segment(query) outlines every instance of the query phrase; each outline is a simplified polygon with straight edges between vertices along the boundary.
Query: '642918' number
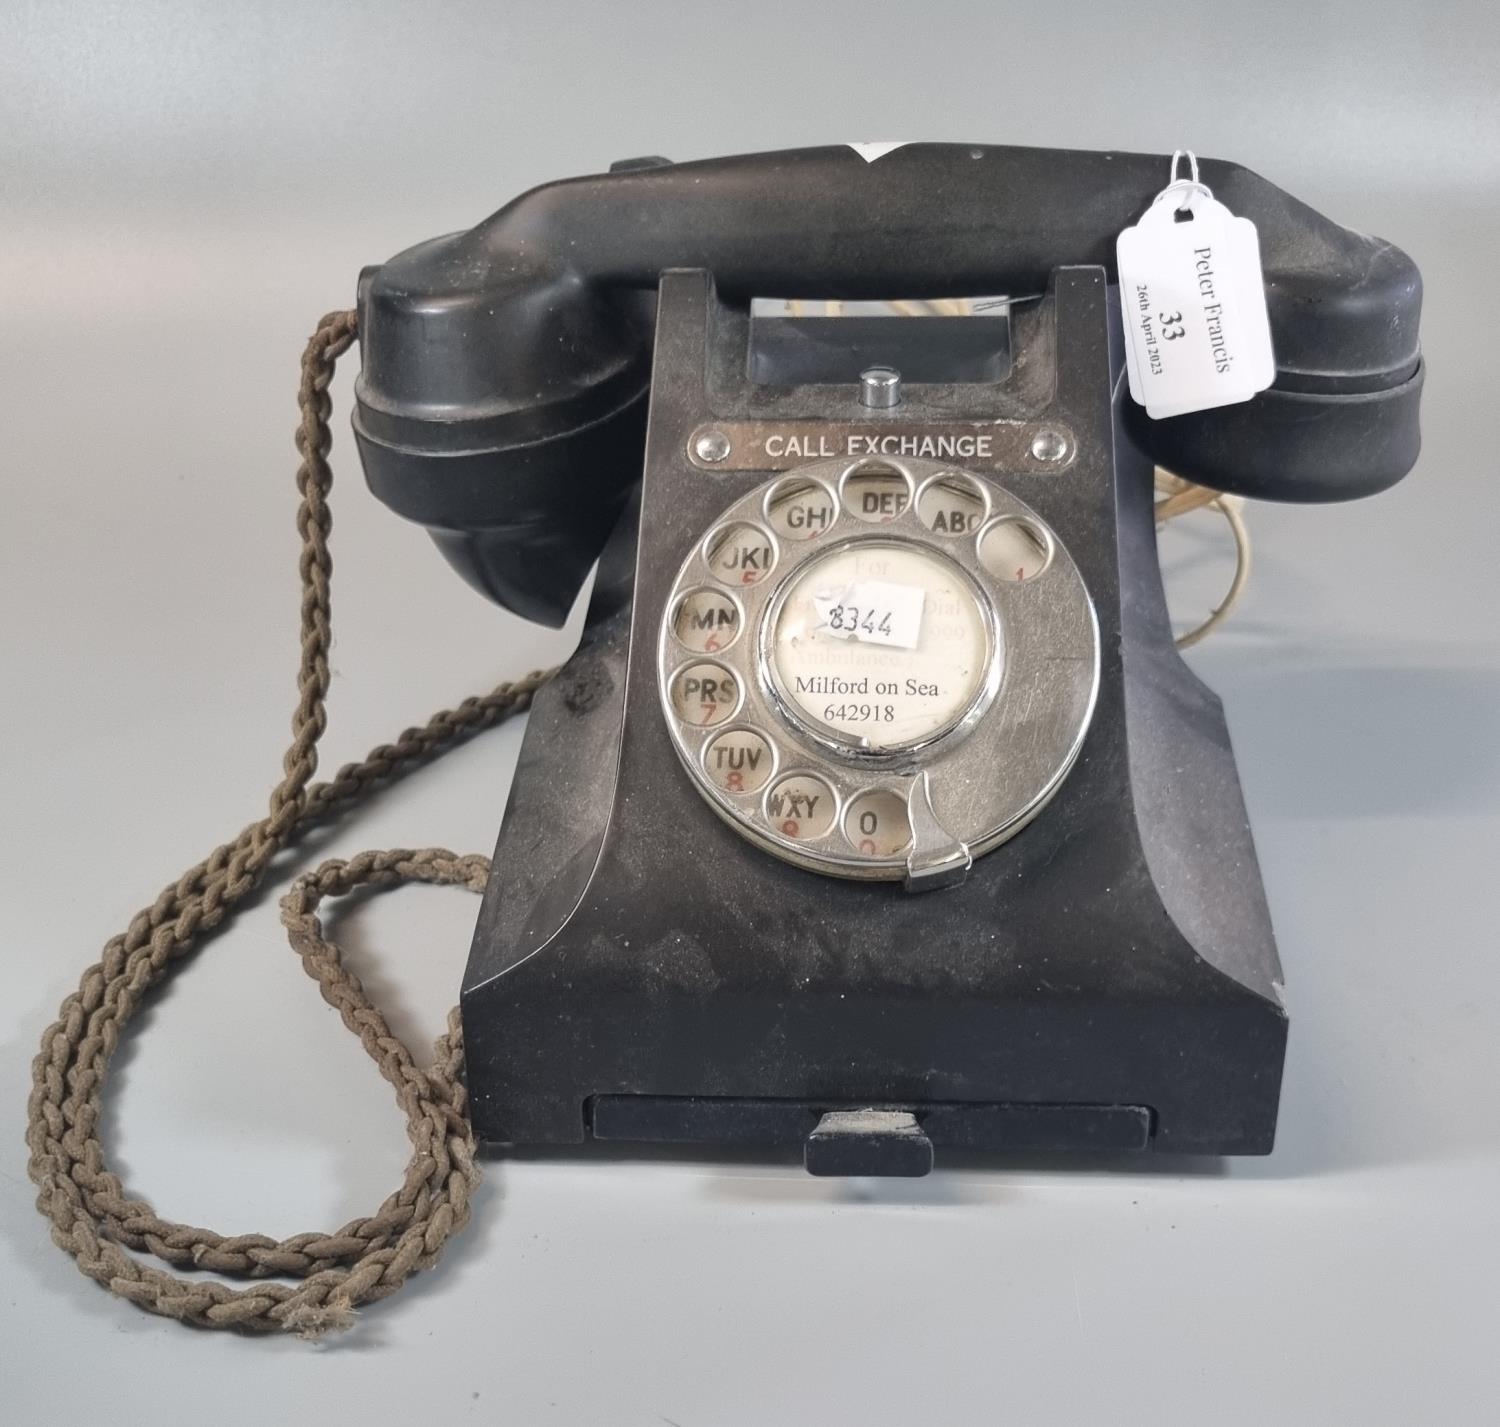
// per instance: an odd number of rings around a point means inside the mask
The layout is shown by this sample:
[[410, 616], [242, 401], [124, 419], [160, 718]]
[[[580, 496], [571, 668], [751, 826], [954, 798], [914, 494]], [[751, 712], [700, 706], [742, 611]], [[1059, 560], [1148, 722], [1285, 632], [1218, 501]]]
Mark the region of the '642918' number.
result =
[[894, 706], [890, 704], [862, 703], [827, 704], [823, 712], [823, 720], [830, 723], [843, 722], [861, 723], [894, 721]]

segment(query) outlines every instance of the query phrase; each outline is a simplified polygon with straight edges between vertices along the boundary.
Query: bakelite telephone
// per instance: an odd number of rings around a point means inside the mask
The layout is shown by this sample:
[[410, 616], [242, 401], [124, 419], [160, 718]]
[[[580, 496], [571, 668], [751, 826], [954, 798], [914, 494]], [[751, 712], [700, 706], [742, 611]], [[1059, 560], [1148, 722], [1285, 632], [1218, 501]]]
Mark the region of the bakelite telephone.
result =
[[[1192, 180], [1259, 232], [1253, 307], [1266, 341], [1253, 398], [1152, 419], [1126, 388], [1127, 340], [1173, 341], [1183, 319], [1121, 289], [1115, 240], [1151, 206], [1170, 170], [1160, 156], [913, 143], [814, 149], [678, 164], [650, 158], [530, 191], [472, 230], [423, 243], [360, 275], [356, 314], [330, 314], [303, 358], [303, 646], [294, 742], [266, 815], [174, 882], [108, 946], [46, 1034], [33, 1078], [30, 1169], [57, 1240], [89, 1274], [153, 1310], [205, 1325], [322, 1332], [431, 1261], [467, 1213], [475, 1141], [564, 1146], [590, 1140], [798, 1148], [814, 1174], [921, 1174], [946, 1150], [1267, 1153], [1273, 1144], [1287, 1027], [1280, 968], [1222, 709], [1175, 650], [1155, 548], [1154, 467], [1220, 493], [1294, 501], [1337, 501], [1380, 492], [1418, 457], [1420, 275], [1400, 249], [1336, 225], [1243, 167], [1206, 160]], [[486, 864], [444, 852], [369, 854], [302, 874], [281, 906], [304, 963], [399, 1091], [415, 1150], [402, 1191], [332, 1236], [228, 1237], [158, 1219], [107, 1170], [97, 1132], [100, 1090], [119, 1031], [147, 988], [254, 887], [278, 850], [359, 789], [518, 706], [537, 680], [461, 706], [321, 784], [311, 783], [328, 679], [328, 378], [358, 330], [355, 436], [371, 491], [425, 529], [468, 583], [524, 619], [559, 627], [596, 569], [579, 650], [535, 696], [461, 990], [463, 1046], [446, 1037], [425, 1069], [394, 1038], [315, 920], [318, 897], [412, 877], [478, 885]], [[118, 1245], [262, 1283], [239, 1291], [146, 1269]], [[1213, 360], [1231, 361], [1216, 320]]]
[[1272, 1146], [1287, 1024], [1276, 952], [1221, 706], [1174, 651], [1155, 551], [1152, 465], [1224, 492], [1292, 501], [1347, 500], [1389, 487], [1418, 456], [1420, 276], [1391, 244], [1341, 228], [1242, 167], [1205, 161], [1203, 181], [1259, 230], [1276, 373], [1273, 386], [1246, 403], [1153, 421], [1124, 394], [1114, 242], [1159, 189], [1167, 163], [1154, 156], [917, 143], [869, 162], [846, 146], [678, 164], [650, 158], [529, 192], [471, 231], [426, 242], [361, 276], [356, 434], [370, 489], [425, 528], [465, 580], [518, 615], [556, 626], [599, 561], [581, 648], [534, 704], [461, 994], [472, 1114], [480, 1139], [541, 1145], [607, 1140], [802, 1145], [813, 1172], [921, 1173], [937, 1148], [1267, 1153]]

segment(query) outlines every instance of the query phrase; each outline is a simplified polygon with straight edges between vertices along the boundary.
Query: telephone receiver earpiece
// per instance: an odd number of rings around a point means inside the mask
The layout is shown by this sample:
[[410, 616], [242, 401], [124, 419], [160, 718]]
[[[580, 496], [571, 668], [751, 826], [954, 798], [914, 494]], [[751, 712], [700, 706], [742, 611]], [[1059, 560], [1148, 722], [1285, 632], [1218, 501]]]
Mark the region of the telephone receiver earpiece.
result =
[[[1101, 265], [1115, 278], [1115, 241], [1163, 187], [1165, 156], [913, 143], [870, 163], [849, 147], [809, 149], [680, 164], [646, 160], [532, 189], [471, 230], [425, 242], [362, 274], [357, 301], [363, 359], [354, 425], [369, 486], [385, 503], [426, 527], [449, 560], [476, 589], [530, 620], [559, 626], [641, 471], [657, 283], [666, 268], [706, 269], [721, 297], [743, 303], [760, 296], [851, 299], [1034, 293], [1060, 265]], [[1389, 243], [1342, 228], [1243, 167], [1204, 159], [1200, 174], [1219, 199], [1258, 228], [1276, 370], [1275, 384], [1246, 403], [1154, 421], [1127, 401], [1132, 439], [1158, 464], [1215, 490], [1288, 501], [1334, 501], [1375, 493], [1404, 476], [1419, 454], [1421, 278], [1410, 258]]]

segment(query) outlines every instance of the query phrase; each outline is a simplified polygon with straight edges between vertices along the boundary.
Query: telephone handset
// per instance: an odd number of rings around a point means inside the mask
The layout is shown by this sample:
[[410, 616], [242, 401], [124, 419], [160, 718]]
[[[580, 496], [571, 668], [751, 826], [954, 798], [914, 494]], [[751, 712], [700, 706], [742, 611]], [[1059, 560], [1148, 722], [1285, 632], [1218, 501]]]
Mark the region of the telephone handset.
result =
[[[1090, 266], [1114, 274], [1115, 240], [1160, 190], [1168, 165], [1160, 156], [913, 143], [869, 163], [846, 146], [676, 164], [646, 159], [529, 191], [471, 230], [425, 242], [361, 276], [358, 303], [362, 357], [354, 425], [370, 487], [398, 512], [425, 525], [464, 577], [502, 604], [541, 623], [560, 624], [639, 473], [659, 278], [667, 268], [710, 272], [719, 298], [861, 299], [1039, 293], [1059, 268]], [[1418, 452], [1420, 274], [1393, 244], [1342, 228], [1248, 170], [1204, 159], [1200, 174], [1222, 201], [1258, 226], [1277, 372], [1274, 386], [1248, 403], [1154, 422], [1127, 406], [1131, 439], [1159, 465], [1220, 491], [1290, 501], [1342, 500], [1380, 491], [1408, 471]]]
[[539, 1144], [611, 1139], [799, 1144], [814, 1172], [921, 1173], [938, 1147], [1268, 1152], [1274, 1133], [1286, 1024], [1279, 967], [1222, 712], [1174, 651], [1155, 554], [1150, 476], [1157, 464], [1216, 491], [1287, 500], [1340, 500], [1379, 491], [1408, 471], [1418, 452], [1420, 276], [1396, 247], [1343, 229], [1241, 167], [1205, 160], [1200, 180], [1258, 231], [1276, 379], [1251, 400], [1152, 421], [1126, 394], [1114, 240], [1149, 207], [1169, 168], [1156, 156], [914, 144], [869, 162], [848, 147], [679, 164], [653, 159], [530, 191], [472, 230], [421, 244], [360, 278], [356, 437], [373, 492], [424, 527], [468, 582], [526, 618], [558, 625], [596, 559], [600, 568], [579, 653], [535, 700], [461, 996], [474, 1124], [480, 1138]]

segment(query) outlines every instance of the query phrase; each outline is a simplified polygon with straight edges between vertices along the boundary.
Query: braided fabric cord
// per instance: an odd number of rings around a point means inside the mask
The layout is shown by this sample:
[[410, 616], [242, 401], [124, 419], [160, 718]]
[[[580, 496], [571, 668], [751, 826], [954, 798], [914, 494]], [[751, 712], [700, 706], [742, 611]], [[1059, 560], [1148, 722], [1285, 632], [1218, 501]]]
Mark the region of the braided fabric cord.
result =
[[[316, 1335], [349, 1326], [359, 1305], [394, 1294], [411, 1274], [436, 1262], [448, 1238], [464, 1226], [479, 1173], [462, 1077], [463, 1047], [456, 1009], [427, 1066], [419, 1066], [323, 934], [316, 911], [321, 899], [363, 888], [383, 889], [411, 880], [483, 890], [489, 860], [438, 849], [381, 851], [326, 862], [296, 880], [281, 904], [282, 920], [304, 967], [396, 1091], [413, 1151], [402, 1183], [373, 1213], [331, 1232], [306, 1232], [281, 1240], [258, 1234], [225, 1235], [164, 1219], [146, 1202], [129, 1197], [107, 1165], [99, 1133], [102, 1092], [123, 1028], [155, 987], [260, 884], [272, 859], [316, 822], [485, 728], [523, 710], [548, 674], [539, 672], [437, 714], [324, 781], [313, 783], [329, 685], [331, 557], [329, 387], [336, 361], [355, 339], [355, 313], [343, 310], [323, 317], [306, 348], [301, 363], [297, 526], [301, 539], [301, 650], [292, 738], [266, 814], [170, 884], [103, 948], [42, 1038], [28, 1108], [29, 1171], [55, 1242], [73, 1257], [82, 1272], [143, 1308], [199, 1326]], [[245, 1289], [153, 1268], [126, 1249], [150, 1255], [170, 1266], [258, 1280]]]

